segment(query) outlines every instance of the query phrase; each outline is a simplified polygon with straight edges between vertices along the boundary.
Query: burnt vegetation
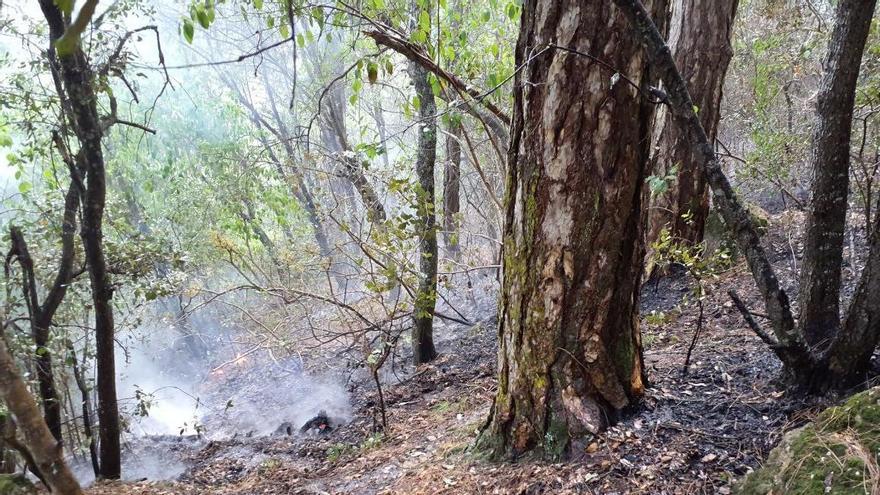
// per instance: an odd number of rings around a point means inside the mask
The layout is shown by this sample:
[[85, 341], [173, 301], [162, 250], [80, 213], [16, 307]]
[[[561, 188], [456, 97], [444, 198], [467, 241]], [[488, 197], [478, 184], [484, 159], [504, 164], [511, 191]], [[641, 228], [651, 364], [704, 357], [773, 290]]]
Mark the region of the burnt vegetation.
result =
[[372, 0], [322, 3], [303, 0], [194, 0], [190, 2], [42, 0], [0, 3], [0, 171], [4, 180], [0, 243], [5, 251], [0, 322], [0, 493], [165, 493], [880, 493], [876, 349], [880, 343], [880, 33], [873, 0], [480, 0]]

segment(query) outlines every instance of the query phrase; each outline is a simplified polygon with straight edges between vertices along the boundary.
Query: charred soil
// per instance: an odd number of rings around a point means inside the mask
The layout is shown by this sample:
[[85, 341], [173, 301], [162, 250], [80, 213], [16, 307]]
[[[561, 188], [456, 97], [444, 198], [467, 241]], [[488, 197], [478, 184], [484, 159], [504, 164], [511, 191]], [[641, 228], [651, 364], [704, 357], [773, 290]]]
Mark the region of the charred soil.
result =
[[[699, 318], [696, 305], [689, 302], [690, 282], [683, 273], [645, 284], [641, 303], [644, 355], [650, 385], [640, 407], [606, 432], [592, 439], [575, 460], [558, 464], [529, 458], [510, 463], [494, 463], [483, 460], [470, 449], [487, 415], [494, 394], [496, 361], [495, 318], [488, 315], [477, 326], [446, 326], [438, 337], [439, 360], [416, 369], [388, 375], [384, 389], [389, 425], [385, 434], [375, 433], [377, 393], [369, 380], [356, 380], [350, 388], [354, 409], [351, 421], [325, 435], [257, 436], [194, 443], [181, 454], [188, 468], [176, 482], [99, 483], [88, 491], [93, 495], [114, 493], [163, 494], [371, 494], [375, 493], [424, 494], [654, 493], [659, 494], [729, 493], [731, 481], [758, 467], [783, 434], [809, 421], [834, 398], [806, 399], [793, 395], [780, 380], [780, 365], [772, 353], [748, 330], [726, 292], [733, 288], [756, 313], [762, 306], [749, 274], [739, 265], [706, 284], [703, 325], [686, 374], [682, 366]], [[776, 226], [765, 239], [786, 287], [793, 284], [799, 246], [790, 240], [799, 234]], [[854, 245], [849, 269], [857, 268], [861, 254]], [[774, 218], [777, 225], [798, 225]]]

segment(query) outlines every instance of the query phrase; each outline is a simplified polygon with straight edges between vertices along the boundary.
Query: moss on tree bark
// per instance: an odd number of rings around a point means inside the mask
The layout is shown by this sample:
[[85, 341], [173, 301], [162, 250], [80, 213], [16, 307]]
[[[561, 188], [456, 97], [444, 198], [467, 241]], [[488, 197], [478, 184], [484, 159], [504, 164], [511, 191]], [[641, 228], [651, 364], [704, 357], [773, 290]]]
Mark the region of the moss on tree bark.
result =
[[[504, 275], [499, 333], [499, 384], [491, 415], [479, 442], [496, 456], [517, 456], [533, 450], [555, 459], [577, 451], [581, 439], [604, 428], [642, 395], [644, 384], [636, 305], [643, 259], [644, 181], [649, 170], [650, 118], [655, 108], [643, 95], [654, 80], [648, 69], [646, 56], [630, 33], [628, 22], [610, 1], [591, 2], [532, 0], [525, 2], [516, 53], [518, 66], [528, 62], [516, 78], [513, 131], [509, 158], [503, 262]], [[534, 56], [548, 42], [601, 58], [603, 63], [563, 50], [553, 50]], [[665, 1], [650, 4], [659, 21], [665, 20]], [[614, 67], [634, 83], [626, 83], [607, 67]]]

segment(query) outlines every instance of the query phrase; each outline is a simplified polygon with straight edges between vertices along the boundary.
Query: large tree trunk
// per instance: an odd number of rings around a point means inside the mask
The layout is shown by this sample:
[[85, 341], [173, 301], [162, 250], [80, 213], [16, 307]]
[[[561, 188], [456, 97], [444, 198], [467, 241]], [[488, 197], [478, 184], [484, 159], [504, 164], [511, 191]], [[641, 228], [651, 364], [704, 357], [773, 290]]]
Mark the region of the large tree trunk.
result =
[[[536, 48], [552, 43], [603, 59], [601, 64], [570, 52], [555, 49], [532, 60], [516, 75], [513, 130], [509, 157], [500, 324], [498, 390], [481, 444], [503, 457], [536, 449], [553, 458], [576, 450], [580, 438], [603, 429], [642, 394], [644, 386], [637, 303], [644, 250], [642, 240], [643, 184], [648, 173], [652, 105], [644, 95], [651, 81], [646, 56], [632, 36], [628, 22], [610, 0], [590, 2], [526, 0], [516, 52], [517, 67], [525, 63]], [[651, 3], [657, 20], [666, 20], [665, 0]], [[615, 76], [606, 66], [615, 67], [637, 87]]]
[[[713, 144], [717, 134], [724, 79], [732, 55], [731, 36], [738, 0], [679, 0], [676, 4], [671, 38], [677, 39], [674, 48], [674, 59], [678, 68], [683, 72], [693, 101], [699, 110], [698, 115], [709, 140]], [[692, 245], [702, 242], [705, 223], [709, 210], [709, 193], [699, 157], [688, 130], [675, 124], [670, 115], [662, 121], [657, 139], [654, 171], [655, 175], [666, 177], [677, 167], [676, 179], [666, 192], [657, 196], [652, 202], [649, 217], [649, 229], [647, 241], [649, 246], [658, 238], [661, 230], [667, 228], [674, 240]]]
[[[106, 196], [105, 166], [102, 147], [103, 125], [98, 115], [92, 70], [85, 54], [78, 43], [64, 53], [58, 53], [52, 63], [56, 65], [64, 85], [59, 97], [64, 102], [68, 120], [80, 146], [77, 163], [82, 165], [81, 169], [71, 167], [72, 179], [82, 187], [81, 195], [83, 208], [81, 234], [90, 281], [95, 318], [97, 379], [99, 430], [102, 477], [114, 479], [119, 478], [121, 473], [120, 430], [116, 388], [114, 323], [112, 302], [113, 290], [104, 254], [102, 225]], [[40, 0], [40, 5], [49, 26], [50, 42], [54, 43], [63, 36], [69, 24], [53, 0]]]
[[420, 65], [410, 62], [409, 73], [420, 101], [419, 116], [420, 125], [416, 128], [418, 135], [418, 143], [416, 169], [419, 185], [417, 210], [419, 230], [420, 271], [417, 291], [415, 295], [412, 337], [413, 361], [416, 366], [433, 360], [437, 355], [433, 341], [433, 318], [436, 301], [436, 292], [438, 257], [435, 203], [435, 191], [434, 174], [436, 158], [436, 106], [433, 90], [428, 80], [428, 73]]
[[22, 434], [24, 444], [17, 447], [53, 493], [64, 495], [78, 495], [82, 492], [74, 476], [65, 463], [60, 443], [55, 439], [42, 419], [37, 405], [20, 375], [3, 337], [0, 332], [0, 401], [8, 407], [15, 422], [15, 430]]
[[854, 100], [862, 56], [870, 28], [876, 0], [841, 0], [837, 7], [836, 20], [824, 65], [824, 74], [817, 102], [817, 120], [812, 143], [812, 197], [808, 213], [800, 282], [799, 304], [800, 310], [799, 326], [808, 344], [814, 347], [825, 348], [840, 329], [840, 294], [844, 233], [849, 189], [850, 145]]

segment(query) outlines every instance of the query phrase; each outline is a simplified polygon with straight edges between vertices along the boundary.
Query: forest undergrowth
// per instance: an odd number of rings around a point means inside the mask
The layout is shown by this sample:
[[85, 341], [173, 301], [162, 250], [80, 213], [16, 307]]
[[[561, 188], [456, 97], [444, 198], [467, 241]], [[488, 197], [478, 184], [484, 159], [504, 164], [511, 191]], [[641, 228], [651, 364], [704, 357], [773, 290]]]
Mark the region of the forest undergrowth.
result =
[[[170, 450], [187, 468], [176, 482], [112, 482], [97, 484], [88, 494], [270, 494], [385, 493], [414, 494], [661, 493], [666, 494], [731, 493], [731, 482], [758, 467], [785, 433], [810, 421], [833, 399], [805, 399], [792, 395], [780, 381], [781, 367], [772, 353], [746, 326], [727, 293], [734, 289], [749, 307], [756, 308], [759, 297], [744, 266], [736, 265], [706, 284], [703, 321], [686, 374], [682, 368], [700, 318], [697, 305], [688, 301], [692, 283], [685, 274], [674, 272], [644, 285], [641, 301], [641, 322], [649, 387], [642, 403], [619, 423], [587, 442], [587, 447], [572, 462], [556, 463], [526, 456], [512, 463], [495, 463], [485, 460], [472, 449], [476, 435], [486, 418], [495, 392], [496, 318], [488, 311], [475, 326], [453, 325], [438, 334], [439, 360], [398, 377], [389, 374], [384, 393], [389, 426], [385, 435], [374, 434], [376, 395], [368, 380], [354, 380], [350, 387], [354, 411], [352, 421], [323, 436], [239, 436], [215, 441], [180, 438]], [[788, 273], [798, 257], [797, 214], [789, 212], [774, 216], [764, 241], [780, 274]], [[864, 254], [862, 246], [851, 244], [847, 253], [851, 265], [858, 265]], [[267, 395], [265, 407], [294, 407], [286, 404], [272, 404], [272, 397]], [[786, 286], [796, 281], [782, 278]]]

